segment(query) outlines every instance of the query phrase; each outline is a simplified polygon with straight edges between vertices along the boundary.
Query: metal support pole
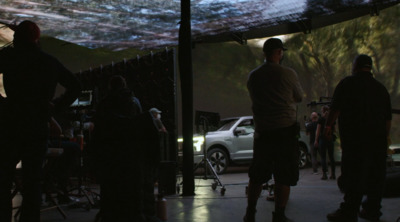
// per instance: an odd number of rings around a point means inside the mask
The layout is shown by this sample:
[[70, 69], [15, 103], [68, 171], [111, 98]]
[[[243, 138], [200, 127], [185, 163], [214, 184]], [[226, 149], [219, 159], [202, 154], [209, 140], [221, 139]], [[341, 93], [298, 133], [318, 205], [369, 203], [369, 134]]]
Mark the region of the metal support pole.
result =
[[191, 196], [195, 195], [194, 191], [195, 187], [194, 182], [194, 175], [193, 168], [194, 164], [193, 151], [193, 83], [192, 56], [191, 26], [190, 14], [191, 16], [190, 5], [190, 0], [181, 0], [181, 17], [179, 33], [179, 39], [178, 54], [181, 81], [182, 101], [182, 123], [183, 145], [183, 168], [182, 172], [183, 180], [183, 196]]

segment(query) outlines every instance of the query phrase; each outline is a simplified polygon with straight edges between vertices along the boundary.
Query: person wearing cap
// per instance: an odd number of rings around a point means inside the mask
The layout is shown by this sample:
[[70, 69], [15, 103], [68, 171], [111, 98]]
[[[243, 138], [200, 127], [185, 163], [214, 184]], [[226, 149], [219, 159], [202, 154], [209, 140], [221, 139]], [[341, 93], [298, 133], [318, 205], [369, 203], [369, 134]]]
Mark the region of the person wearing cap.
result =
[[[331, 175], [330, 175], [329, 179], [336, 179], [335, 168], [336, 170], [334, 155], [334, 142], [337, 136], [330, 135], [329, 138], [325, 137], [324, 132], [324, 128], [327, 116], [329, 112], [330, 108], [327, 104], [321, 107], [321, 115], [318, 119], [317, 123], [317, 127], [315, 133], [314, 147], [317, 147], [319, 151], [321, 159], [322, 175], [321, 180], [328, 180], [327, 172], [328, 174], [328, 165], [326, 156], [328, 154], [331, 171]], [[334, 133], [335, 125], [333, 123], [331, 132]]]
[[[372, 68], [372, 59], [368, 55], [362, 54], [355, 57], [352, 68], [352, 75], [346, 77], [339, 82], [335, 89], [332, 100], [331, 110], [327, 118], [324, 134], [329, 137], [334, 122], [338, 118], [340, 138], [342, 151], [341, 170], [341, 174], [340, 179], [344, 193], [344, 200], [340, 205], [339, 209], [327, 215], [328, 220], [332, 221], [349, 222], [353, 222], [358, 220], [357, 213], [362, 218], [372, 221], [378, 221], [382, 214], [380, 210], [383, 190], [386, 172], [386, 160], [389, 136], [391, 125], [392, 113], [390, 96], [386, 88], [374, 78], [371, 72]], [[366, 194], [366, 200], [361, 204], [363, 194]], [[360, 211], [360, 205], [362, 205], [362, 210]]]
[[[12, 211], [10, 192], [15, 173], [15, 168], [18, 161], [22, 161], [23, 198], [21, 208], [20, 221], [40, 221], [41, 189], [41, 170], [47, 148], [48, 134], [48, 122], [52, 114], [66, 110], [80, 94], [81, 89], [80, 84], [76, 77], [55, 58], [42, 51], [39, 47], [40, 28], [34, 22], [26, 20], [15, 26], [10, 26], [14, 31], [13, 47], [4, 48], [0, 52], [0, 73], [3, 73], [3, 81], [7, 99], [6, 104], [3, 108], [2, 115], [3, 122], [0, 143], [0, 221], [4, 222], [11, 221]], [[66, 90], [54, 99], [56, 87], [59, 83]]]
[[148, 111], [152, 114], [154, 122], [155, 125], [160, 132], [162, 132], [166, 133], [167, 131], [161, 120], [161, 113], [162, 113], [159, 109], [155, 108], [152, 108]]
[[[152, 116], [154, 125], [158, 131], [159, 139], [154, 141], [149, 141], [146, 145], [145, 155], [144, 160], [145, 158], [144, 167], [145, 173], [143, 177], [144, 182], [143, 185], [143, 194], [144, 198], [143, 202], [144, 206], [144, 213], [146, 216], [148, 222], [158, 222], [162, 221], [156, 217], [155, 205], [154, 192], [155, 182], [157, 182], [158, 178], [159, 165], [162, 158], [162, 153], [166, 151], [167, 147], [165, 146], [167, 138], [168, 138], [167, 131], [161, 119], [161, 111], [153, 106], [149, 111]], [[163, 192], [164, 192], [159, 186], [158, 191], [159, 195], [164, 195]]]
[[298, 142], [299, 126], [296, 119], [296, 103], [302, 102], [303, 91], [296, 72], [292, 69], [281, 65], [285, 49], [281, 40], [276, 38], [270, 38], [264, 42], [263, 51], [266, 59], [265, 63], [250, 72], [247, 84], [248, 89], [252, 103], [252, 108], [255, 125], [253, 152], [253, 159], [249, 170], [248, 201], [244, 222], [250, 222], [255, 221], [255, 217], [257, 201], [262, 190], [262, 185], [274, 175], [275, 185], [275, 210], [272, 216], [274, 222], [290, 221], [285, 215], [285, 209], [290, 193], [290, 186], [296, 185], [299, 177], [298, 158], [299, 153], [297, 144]]

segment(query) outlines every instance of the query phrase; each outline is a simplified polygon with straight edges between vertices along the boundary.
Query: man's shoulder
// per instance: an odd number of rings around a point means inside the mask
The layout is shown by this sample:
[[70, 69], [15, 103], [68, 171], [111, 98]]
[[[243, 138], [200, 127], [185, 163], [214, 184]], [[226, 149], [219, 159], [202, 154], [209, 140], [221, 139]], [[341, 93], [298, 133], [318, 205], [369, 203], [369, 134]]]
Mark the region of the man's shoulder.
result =
[[38, 51], [38, 52], [41, 57], [47, 60], [56, 61], [57, 61], [59, 60], [55, 57], [49, 54], [48, 53], [41, 50]]
[[387, 91], [386, 86], [381, 82], [375, 78], [372, 77], [371, 80], [372, 78], [371, 82], [372, 80], [376, 85], [382, 89]]
[[[350, 84], [355, 83], [360, 80], [358, 79], [361, 77], [354, 75], [350, 75], [345, 77], [338, 83], [341, 84]], [[379, 81], [372, 76], [372, 73], [371, 76], [365, 77], [362, 79], [366, 79], [369, 84], [374, 84], [378, 86], [379, 87], [386, 89], [386, 87]]]
[[287, 76], [292, 76], [297, 75], [296, 71], [293, 69], [289, 67], [285, 66], [281, 64], [271, 64], [271, 69], [275, 71], [276, 72], [280, 73]]
[[295, 70], [292, 68], [287, 66], [281, 65], [280, 64], [281, 69], [282, 69], [289, 72], [294, 72], [295, 74]]
[[272, 69], [287, 71], [294, 72], [294, 69], [291, 68], [281, 64], [273, 63], [266, 63], [266, 67], [268, 67]]
[[339, 88], [344, 87], [344, 86], [353, 84], [355, 81], [355, 77], [352, 75], [348, 75], [350, 76], [346, 76], [340, 80], [337, 86]]
[[252, 70], [250, 71], [249, 75], [253, 75], [251, 74], [262, 72], [265, 68], [265, 64], [265, 63], [258, 66]]
[[263, 64], [250, 71], [250, 72], [248, 76], [248, 82], [250, 82], [254, 81], [255, 78], [259, 78], [256, 76], [262, 76], [263, 73], [265, 73], [264, 66], [263, 68], [264, 64]]
[[286, 74], [286, 75], [292, 79], [296, 78], [297, 76], [297, 72], [293, 69], [289, 67], [283, 66], [282, 67], [282, 72]]
[[250, 75], [254, 73], [264, 73], [269, 71], [280, 72], [292, 73], [296, 73], [294, 69], [291, 68], [280, 64], [272, 63], [265, 63], [257, 67], [250, 72]]

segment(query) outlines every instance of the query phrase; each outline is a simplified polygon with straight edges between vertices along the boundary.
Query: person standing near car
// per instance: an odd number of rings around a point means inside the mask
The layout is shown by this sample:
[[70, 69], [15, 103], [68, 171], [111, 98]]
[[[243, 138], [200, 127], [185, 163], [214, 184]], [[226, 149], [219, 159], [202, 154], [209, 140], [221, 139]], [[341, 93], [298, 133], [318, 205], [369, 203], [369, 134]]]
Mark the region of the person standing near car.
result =
[[[372, 59], [367, 55], [361, 54], [353, 60], [352, 75], [342, 79], [336, 87], [332, 100], [331, 110], [327, 118], [325, 129], [325, 135], [329, 136], [336, 118], [338, 118], [339, 129], [342, 151], [341, 167], [342, 171], [341, 178], [343, 186], [344, 196], [344, 202], [340, 204], [340, 208], [334, 212], [327, 215], [328, 221], [353, 222], [358, 221], [357, 213], [362, 218], [372, 221], [378, 221], [382, 214], [380, 210], [384, 184], [386, 173], [386, 162], [389, 134], [391, 126], [392, 113], [390, 96], [386, 88], [374, 78], [371, 72], [372, 68]], [[368, 198], [361, 204], [362, 199], [364, 193]], [[360, 205], [362, 205], [362, 209], [359, 213]]]
[[299, 82], [297, 74], [294, 70], [281, 65], [283, 54], [286, 49], [280, 39], [274, 38], [267, 39], [263, 46], [263, 51], [266, 58], [265, 63], [250, 72], [247, 84], [248, 89], [252, 103], [252, 108], [255, 126], [253, 153], [253, 159], [249, 171], [249, 178], [247, 206], [246, 213], [243, 219], [246, 222], [250, 222], [255, 221], [256, 207], [259, 196], [262, 190], [262, 184], [271, 179], [273, 173], [275, 182], [275, 210], [272, 214], [273, 222], [291, 221], [285, 215], [285, 208], [289, 198], [290, 190], [290, 186], [296, 186], [299, 176], [298, 159], [299, 155], [298, 144], [299, 126], [297, 123], [297, 112], [295, 104], [302, 101], [303, 90]]
[[318, 168], [317, 157], [318, 151], [317, 147], [314, 146], [316, 132], [318, 123], [318, 119], [319, 117], [317, 113], [318, 112], [312, 112], [310, 117], [311, 121], [306, 124], [306, 134], [309, 135], [309, 142], [311, 154], [311, 159], [313, 171], [313, 174], [318, 174]]
[[166, 133], [167, 133], [167, 131], [161, 120], [161, 114], [162, 112], [158, 109], [154, 107], [149, 110], [149, 111], [152, 115], [154, 120], [154, 123], [157, 128], [159, 132]]
[[[330, 134], [328, 138], [324, 134], [324, 128], [326, 120], [326, 118], [329, 113], [329, 106], [326, 105], [321, 108], [321, 113], [322, 113], [318, 120], [317, 125], [317, 127], [315, 135], [314, 147], [318, 148], [320, 154], [321, 160], [322, 170], [323, 176], [320, 178], [323, 180], [327, 180], [328, 178], [327, 174], [328, 170], [326, 158], [327, 153], [328, 154], [331, 168], [331, 174], [329, 178], [332, 179], [336, 179], [335, 169], [334, 148], [334, 144], [335, 136], [331, 135]], [[334, 131], [335, 123], [330, 126], [334, 129], [330, 131], [333, 135]]]

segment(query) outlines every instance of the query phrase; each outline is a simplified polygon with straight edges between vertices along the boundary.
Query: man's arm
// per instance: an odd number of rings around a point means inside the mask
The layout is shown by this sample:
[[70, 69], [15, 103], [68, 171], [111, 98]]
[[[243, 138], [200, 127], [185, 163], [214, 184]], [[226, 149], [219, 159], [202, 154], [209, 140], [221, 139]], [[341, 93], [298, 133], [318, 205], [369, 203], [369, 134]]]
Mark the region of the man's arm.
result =
[[60, 63], [59, 66], [59, 84], [65, 88], [65, 93], [60, 96], [54, 100], [53, 99], [54, 109], [57, 112], [62, 111], [66, 109], [77, 99], [81, 92], [81, 85], [79, 81], [74, 74], [73, 74], [66, 68]]
[[293, 70], [294, 75], [294, 79], [293, 81], [294, 85], [293, 92], [293, 97], [295, 102], [298, 103], [302, 101], [303, 95], [304, 93], [299, 81], [297, 73]]
[[59, 124], [54, 118], [55, 117], [50, 117], [49, 126], [50, 132], [50, 136], [53, 138], [60, 138], [61, 134], [62, 134], [62, 130], [60, 125]]
[[344, 95], [344, 89], [346, 86], [345, 82], [346, 78], [340, 81], [336, 87], [333, 94], [332, 98], [332, 102], [330, 108], [330, 110], [326, 119], [326, 121], [324, 131], [324, 135], [330, 140], [333, 134], [333, 130], [332, 128], [339, 115], [340, 115], [341, 105]]
[[392, 106], [390, 96], [385, 87], [386, 97], [385, 95], [386, 107], [386, 115], [385, 113], [386, 119], [386, 133], [388, 146], [392, 145], [391, 144], [390, 130], [391, 130], [392, 112]]
[[391, 120], [387, 120], [386, 123], [387, 136], [390, 136], [391, 124]]
[[321, 126], [322, 128], [321, 124], [318, 123], [316, 131], [315, 136], [314, 146], [317, 147], [319, 146], [319, 138], [321, 130]]
[[390, 135], [391, 125], [391, 120], [387, 120], [386, 123], [387, 140], [387, 142], [388, 147], [390, 146], [392, 142], [391, 139]]
[[324, 131], [324, 134], [326, 138], [331, 139], [332, 135], [332, 127], [334, 123], [338, 117], [340, 113], [340, 111], [338, 110], [332, 109], [334, 110], [330, 110], [330, 111], [327, 118]]

